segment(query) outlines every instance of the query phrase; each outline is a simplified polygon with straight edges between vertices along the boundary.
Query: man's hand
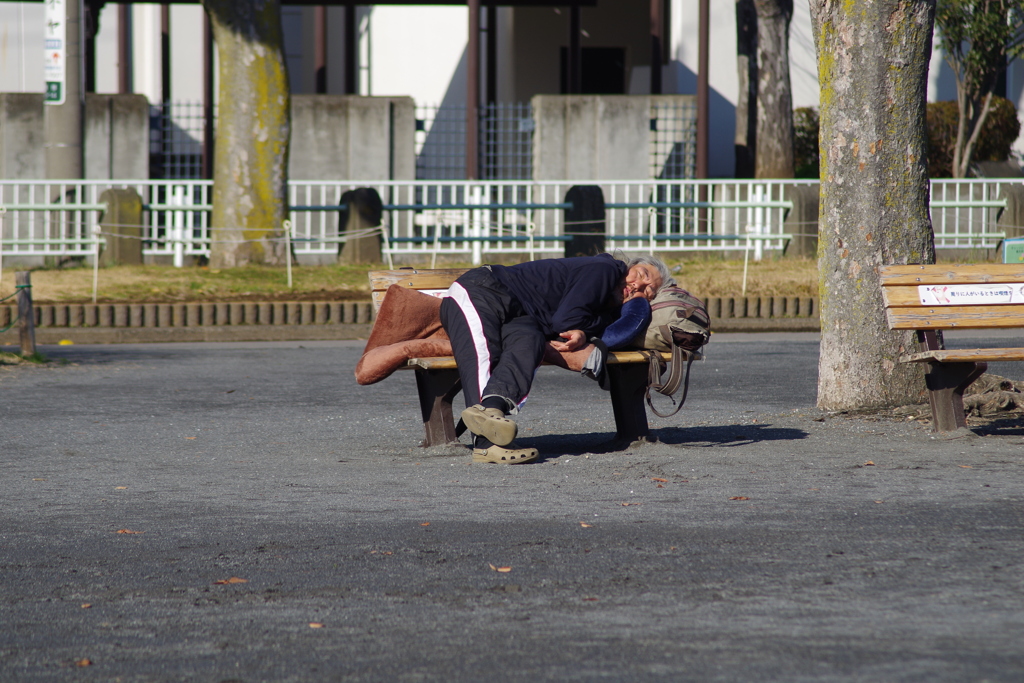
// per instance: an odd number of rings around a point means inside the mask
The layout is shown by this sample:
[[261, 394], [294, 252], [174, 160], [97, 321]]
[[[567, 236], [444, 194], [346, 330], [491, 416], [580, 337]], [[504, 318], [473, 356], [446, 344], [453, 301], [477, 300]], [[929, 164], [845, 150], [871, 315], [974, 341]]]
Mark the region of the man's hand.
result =
[[585, 333], [581, 330], [572, 330], [560, 333], [560, 337], [567, 340], [563, 342], [559, 341], [551, 341], [551, 346], [556, 350], [562, 352], [568, 352], [577, 350], [586, 345], [587, 339]]

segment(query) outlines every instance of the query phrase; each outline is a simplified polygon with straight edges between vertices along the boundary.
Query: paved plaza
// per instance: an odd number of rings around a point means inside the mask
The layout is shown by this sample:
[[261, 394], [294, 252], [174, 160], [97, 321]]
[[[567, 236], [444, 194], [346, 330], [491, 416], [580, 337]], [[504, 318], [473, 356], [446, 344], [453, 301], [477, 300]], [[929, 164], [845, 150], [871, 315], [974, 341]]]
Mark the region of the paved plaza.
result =
[[[541, 449], [540, 462], [516, 466], [472, 464], [466, 447], [423, 448], [413, 377], [406, 372], [364, 388], [352, 379], [362, 342], [189, 343], [42, 347], [54, 363], [0, 368], [0, 681], [1024, 681], [1024, 422], [1008, 419], [946, 439], [907, 415], [829, 415], [815, 409], [817, 334], [716, 334], [705, 362], [694, 364], [688, 405], [672, 419], [650, 418], [658, 442], [614, 448], [610, 401], [594, 382], [556, 368], [542, 368], [520, 423], [521, 442]], [[1024, 380], [1024, 363], [991, 369]]]

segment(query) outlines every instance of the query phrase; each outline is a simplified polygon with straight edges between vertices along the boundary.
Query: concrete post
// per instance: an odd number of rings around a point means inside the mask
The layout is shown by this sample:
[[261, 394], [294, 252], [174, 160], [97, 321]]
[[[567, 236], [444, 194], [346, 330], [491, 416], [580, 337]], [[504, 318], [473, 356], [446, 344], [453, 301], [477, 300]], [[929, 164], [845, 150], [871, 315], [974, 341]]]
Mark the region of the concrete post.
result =
[[349, 235], [347, 241], [339, 244], [338, 264], [349, 265], [371, 263], [380, 263], [382, 259], [380, 234], [375, 232], [368, 235], [359, 234], [367, 230], [380, 226], [382, 221], [382, 201], [377, 191], [372, 188], [358, 188], [342, 195], [340, 204], [348, 209], [341, 212], [339, 218], [339, 225], [344, 227], [344, 234]]
[[817, 256], [818, 238], [818, 223], [819, 185], [795, 185], [787, 186], [785, 190], [785, 198], [793, 203], [793, 207], [786, 216], [784, 224], [784, 233], [795, 235], [785, 248], [785, 256], [813, 258]]
[[566, 233], [574, 233], [566, 244], [564, 253], [565, 257], [584, 256], [591, 256], [605, 251], [605, 205], [602, 189], [598, 186], [572, 186], [566, 194], [565, 201], [573, 204], [572, 208], [565, 210]]
[[142, 218], [142, 199], [134, 189], [108, 189], [101, 194], [100, 201], [107, 205], [100, 219], [100, 225], [106, 241], [106, 246], [101, 253], [100, 265], [106, 266], [118, 264], [123, 265], [142, 265], [142, 239], [143, 235]]
[[31, 292], [31, 273], [27, 271], [17, 271], [16, 276], [18, 320], [21, 353], [22, 357], [30, 357], [36, 354], [34, 329], [35, 325], [35, 315]]
[[1004, 231], [1007, 238], [1015, 238], [1024, 236], [1024, 187], [1018, 184], [1004, 183], [1001, 198], [1006, 200], [1006, 208], [1001, 211], [998, 218], [996, 229]]

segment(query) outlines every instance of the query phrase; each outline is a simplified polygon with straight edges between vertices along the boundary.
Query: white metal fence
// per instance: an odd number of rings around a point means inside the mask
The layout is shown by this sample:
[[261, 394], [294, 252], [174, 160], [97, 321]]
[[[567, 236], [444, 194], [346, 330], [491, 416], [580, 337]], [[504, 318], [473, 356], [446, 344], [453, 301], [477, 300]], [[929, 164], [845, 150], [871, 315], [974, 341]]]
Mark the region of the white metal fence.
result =
[[[289, 188], [291, 238], [296, 255], [332, 255], [346, 238], [340, 203], [342, 194], [358, 187], [372, 187], [382, 196], [385, 253], [392, 257], [444, 255], [480, 263], [496, 253], [534, 257], [564, 253], [564, 243], [583, 228], [566, 219], [566, 193], [572, 185], [591, 184], [602, 187], [605, 206], [605, 248], [632, 251], [717, 251], [747, 249], [756, 257], [784, 249], [787, 241], [799, 234], [817, 234], [817, 224], [786, 223], [788, 188], [815, 181], [676, 180], [540, 182], [526, 181], [409, 181], [351, 182], [291, 181]], [[103, 191], [115, 187], [135, 189], [143, 201], [144, 254], [169, 256], [180, 265], [186, 256], [208, 256], [210, 244], [211, 181], [28, 181], [0, 181], [0, 258], [19, 256], [81, 257], [96, 253]], [[997, 180], [937, 180], [932, 182], [932, 214], [937, 248], [995, 248], [1005, 236], [997, 227], [997, 217], [1006, 204], [1004, 188], [1019, 181]]]

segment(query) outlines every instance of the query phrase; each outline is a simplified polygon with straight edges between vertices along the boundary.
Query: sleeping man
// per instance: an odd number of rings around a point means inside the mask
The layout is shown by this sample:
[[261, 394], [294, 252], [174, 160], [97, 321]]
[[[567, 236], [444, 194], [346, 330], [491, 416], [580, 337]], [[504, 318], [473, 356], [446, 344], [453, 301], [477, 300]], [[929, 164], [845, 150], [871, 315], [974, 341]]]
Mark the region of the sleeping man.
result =
[[[623, 328], [629, 328], [627, 343], [635, 336], [637, 315], [649, 321], [649, 302], [670, 278], [666, 265], [654, 257], [642, 256], [623, 262], [606, 253], [595, 256], [533, 261], [510, 266], [485, 266], [465, 272], [449, 289], [440, 306], [441, 322], [450, 339], [467, 406], [461, 417], [474, 436], [473, 461], [514, 464], [536, 459], [538, 452], [535, 448], [521, 448], [513, 443], [518, 426], [507, 416], [518, 412], [526, 398], [548, 342], [558, 351], [574, 351], [584, 347], [623, 315]], [[644, 304], [623, 304], [640, 299]]]

